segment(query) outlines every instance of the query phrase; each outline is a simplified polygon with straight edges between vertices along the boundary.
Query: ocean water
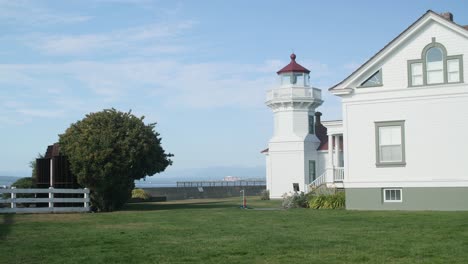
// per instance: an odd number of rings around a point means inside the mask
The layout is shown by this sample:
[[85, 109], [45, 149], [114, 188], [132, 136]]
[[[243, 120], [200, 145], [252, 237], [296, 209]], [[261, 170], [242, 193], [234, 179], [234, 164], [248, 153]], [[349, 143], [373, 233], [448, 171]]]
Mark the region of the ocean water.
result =
[[17, 177], [5, 176], [0, 176], [0, 187], [5, 186], [9, 186], [17, 180], [21, 178]]

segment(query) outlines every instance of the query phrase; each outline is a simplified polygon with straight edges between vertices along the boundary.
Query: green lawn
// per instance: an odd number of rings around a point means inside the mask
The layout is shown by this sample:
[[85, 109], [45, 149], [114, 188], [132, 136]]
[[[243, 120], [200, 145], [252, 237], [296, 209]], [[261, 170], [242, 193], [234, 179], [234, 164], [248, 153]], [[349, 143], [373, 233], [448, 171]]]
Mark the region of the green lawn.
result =
[[[219, 200], [197, 200], [129, 205], [122, 211], [111, 213], [87, 214], [0, 215], [0, 263], [213, 263], [422, 263], [468, 263], [468, 212], [363, 212], [357, 211], [300, 209], [282, 210], [239, 210], [239, 199], [223, 199]], [[254, 208], [279, 208], [280, 201], [261, 201], [256, 198], [249, 198], [250, 206]]]

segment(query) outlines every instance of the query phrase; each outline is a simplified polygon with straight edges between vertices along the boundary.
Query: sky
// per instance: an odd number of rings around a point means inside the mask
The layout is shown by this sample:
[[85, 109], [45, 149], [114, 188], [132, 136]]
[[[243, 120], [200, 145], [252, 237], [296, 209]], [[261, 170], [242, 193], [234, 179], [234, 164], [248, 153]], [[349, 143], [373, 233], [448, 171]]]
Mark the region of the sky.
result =
[[276, 86], [276, 72], [288, 63], [291, 51], [297, 55], [296, 61], [311, 71], [311, 85], [322, 89], [323, 105], [317, 109], [322, 112], [324, 120], [341, 119], [340, 100], [326, 90], [343, 79], [421, 16], [429, 9], [439, 12], [452, 11], [456, 23], [468, 25], [468, 3], [463, 1], [246, 1], [79, 0], [57, 1], [25, 0], [0, 0], [0, 145], [0, 175], [25, 176], [30, 174], [29, 162], [45, 151], [47, 146], [58, 141], [58, 135], [89, 113], [113, 107], [121, 111], [131, 111], [138, 116], [144, 116], [147, 123], [157, 122], [156, 130], [161, 134], [163, 148], [174, 155], [174, 164], [166, 173], [190, 175], [191, 171], [219, 169], [222, 174], [239, 171], [259, 177], [264, 167], [264, 156], [259, 152], [266, 147], [273, 130], [273, 114], [264, 104], [267, 90]]

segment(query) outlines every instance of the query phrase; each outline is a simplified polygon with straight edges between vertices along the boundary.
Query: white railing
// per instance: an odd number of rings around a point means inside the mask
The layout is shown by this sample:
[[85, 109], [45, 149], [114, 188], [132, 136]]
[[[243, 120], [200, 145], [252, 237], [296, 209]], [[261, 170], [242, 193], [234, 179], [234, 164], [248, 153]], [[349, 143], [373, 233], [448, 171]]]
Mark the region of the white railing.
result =
[[310, 190], [314, 188], [319, 187], [321, 185], [326, 183], [327, 173], [327, 171], [324, 172], [324, 173], [317, 178], [311, 183], [308, 185], [308, 189]]
[[306, 190], [307, 192], [324, 184], [336, 182], [343, 182], [344, 180], [344, 168], [342, 167], [335, 167], [333, 171], [333, 179], [328, 179], [328, 182], [327, 180], [328, 172], [327, 170], [324, 172], [317, 178], [311, 183], [308, 185]]
[[344, 168], [342, 167], [335, 167], [334, 172], [334, 182], [343, 182], [344, 178]]
[[[9, 204], [9, 207], [5, 208], [0, 208], [0, 213], [40, 213], [63, 212], [88, 212], [90, 209], [89, 189], [56, 189], [52, 188], [46, 189], [17, 189], [13, 187], [10, 189], [0, 189], [0, 204]], [[54, 194], [82, 194], [84, 198], [54, 198]], [[81, 203], [83, 207], [54, 207], [54, 203]], [[17, 194], [32, 194], [35, 198], [17, 198]], [[32, 204], [37, 205], [37, 203], [47, 203], [48, 207], [31, 207]], [[48, 198], [36, 198], [37, 194], [48, 194]], [[29, 204], [29, 207], [17, 207], [18, 204], [25, 204]], [[3, 198], [4, 194], [7, 194], [8, 198]]]
[[284, 99], [305, 98], [316, 99], [321, 100], [321, 90], [317, 88], [299, 87], [288, 87], [284, 88], [278, 88], [270, 90], [267, 93], [267, 101], [268, 101], [276, 99]]

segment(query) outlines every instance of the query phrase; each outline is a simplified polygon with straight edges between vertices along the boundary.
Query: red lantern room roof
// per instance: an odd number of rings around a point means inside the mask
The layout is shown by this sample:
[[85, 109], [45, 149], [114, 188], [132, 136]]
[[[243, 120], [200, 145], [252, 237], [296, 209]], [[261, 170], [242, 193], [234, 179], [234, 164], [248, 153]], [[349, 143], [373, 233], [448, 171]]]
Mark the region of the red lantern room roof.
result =
[[278, 74], [291, 72], [295, 72], [310, 73], [310, 71], [299, 64], [295, 62], [296, 56], [293, 52], [290, 56], [291, 60], [291, 62], [283, 68], [276, 73]]

